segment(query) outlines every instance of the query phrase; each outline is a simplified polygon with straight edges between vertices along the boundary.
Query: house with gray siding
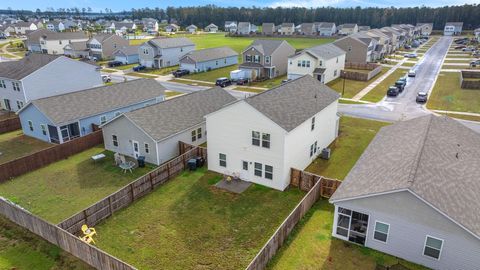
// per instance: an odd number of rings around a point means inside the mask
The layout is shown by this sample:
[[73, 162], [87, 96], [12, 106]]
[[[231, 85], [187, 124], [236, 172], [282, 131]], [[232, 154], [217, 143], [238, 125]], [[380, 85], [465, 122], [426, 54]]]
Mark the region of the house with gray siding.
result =
[[166, 28], [164, 28], [166, 32], [170, 33], [172, 32], [176, 32], [180, 30], [180, 26], [177, 25], [173, 23], [171, 24], [170, 24], [166, 26], [164, 27]]
[[300, 33], [303, 35], [315, 35], [317, 33], [316, 26], [314, 23], [303, 23], [302, 25], [301, 23], [301, 28]]
[[90, 51], [87, 47], [87, 42], [85, 41], [81, 41], [79, 42], [74, 42], [67, 44], [63, 49], [65, 57], [66, 56], [73, 58], [88, 58], [90, 53]]
[[282, 23], [279, 29], [279, 33], [282, 35], [293, 35], [295, 32], [295, 24], [293, 23]]
[[126, 65], [129, 64], [138, 63], [139, 61], [139, 46], [132, 46], [128, 45], [130, 46], [125, 46], [118, 49], [113, 53], [113, 57], [115, 58], [115, 61], [119, 61]]
[[288, 56], [295, 54], [295, 48], [290, 45], [286, 40], [254, 40], [242, 53], [242, 62], [239, 66], [239, 70], [243, 70], [245, 74], [245, 77], [254, 80], [260, 78], [273, 78], [287, 73]]
[[212, 23], [210, 24], [204, 28], [204, 30], [205, 32], [214, 33], [218, 32], [219, 29], [218, 26]]
[[40, 42], [40, 38], [43, 36], [53, 32], [47, 29], [39, 29], [34, 31], [33, 31], [26, 34], [27, 38], [24, 42], [28, 51], [33, 52], [40, 53], [43, 51], [42, 50]]
[[139, 58], [140, 64], [149, 68], [160, 68], [178, 65], [180, 58], [192, 51], [195, 50], [195, 45], [192, 41], [187, 38], [156, 38], [148, 41], [143, 44], [139, 47]]
[[320, 22], [317, 27], [317, 31], [320, 36], [331, 36], [335, 35], [337, 31], [336, 24], [331, 22]]
[[235, 21], [225, 21], [224, 28], [225, 32], [236, 33], [238, 28], [237, 22]]
[[275, 24], [273, 23], [263, 23], [262, 26], [262, 33], [265, 35], [273, 35], [275, 32]]
[[126, 47], [124, 46], [129, 46], [129, 41], [115, 34], [97, 34], [91, 38], [86, 42], [87, 46], [90, 51], [90, 57], [94, 57], [98, 60], [103, 59], [113, 59], [114, 57], [113, 53], [119, 48]]
[[188, 26], [184, 29], [188, 32], [191, 33], [195, 33], [197, 31], [198, 27], [195, 25], [192, 24]]
[[39, 54], [33, 53], [18, 61], [0, 62], [0, 102], [2, 109], [10, 111], [17, 111], [32, 100], [81, 90], [98, 86], [103, 84], [99, 68], [98, 66], [75, 60], [62, 56]]
[[102, 126], [105, 148], [111, 151], [135, 158], [139, 156], [145, 156], [146, 162], [159, 165], [179, 155], [179, 141], [195, 145], [199, 145], [206, 142], [206, 134], [205, 116], [237, 100], [226, 91], [219, 87], [215, 87], [210, 89], [181, 96], [123, 114], [108, 122]]
[[93, 132], [93, 125], [100, 125], [124, 113], [163, 101], [165, 88], [153, 79], [139, 79], [115, 84], [88, 89], [71, 93], [34, 100], [28, 103], [23, 109], [18, 112], [24, 134], [48, 142], [60, 144]]
[[444, 35], [447, 36], [456, 35], [460, 35], [462, 31], [463, 26], [463, 22], [448, 22], [445, 24], [444, 31]]
[[334, 221], [332, 235], [337, 238], [370, 248], [434, 269], [444, 270], [459, 269], [478, 269], [480, 262], [480, 201], [479, 197], [480, 191], [480, 138], [478, 134], [452, 118], [430, 114], [419, 118], [396, 123], [381, 129], [329, 201], [335, 205]]
[[346, 57], [345, 61], [348, 63], [366, 63], [371, 62], [375, 60], [375, 54], [374, 52], [378, 41], [373, 38], [362, 33], [357, 33], [336, 40], [332, 43], [346, 52]]
[[225, 46], [223, 47], [211, 48], [193, 51], [187, 54], [180, 59], [180, 68], [189, 70], [191, 72], [202, 72], [209, 71], [215, 69], [233, 65], [238, 64], [238, 53], [229, 47]]
[[243, 35], [247, 35], [251, 33], [252, 32], [254, 32], [252, 28], [252, 24], [249, 22], [240, 22], [238, 23], [237, 34]]

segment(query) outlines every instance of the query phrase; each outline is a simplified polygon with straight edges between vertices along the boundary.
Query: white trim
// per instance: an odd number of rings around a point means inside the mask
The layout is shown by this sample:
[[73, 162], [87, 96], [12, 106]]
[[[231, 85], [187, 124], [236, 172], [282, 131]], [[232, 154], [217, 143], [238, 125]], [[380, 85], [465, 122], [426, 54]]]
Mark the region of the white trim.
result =
[[[422, 252], [422, 256], [424, 256], [424, 257], [438, 261], [440, 261], [441, 256], [444, 244], [444, 240], [427, 234], [425, 237], [424, 246], [423, 244]], [[442, 243], [441, 247], [439, 251], [439, 257], [437, 258], [432, 257], [427, 255], [425, 255], [425, 250], [428, 237], [429, 238], [430, 238], [441, 241]], [[435, 249], [437, 248], [430, 247], [430, 248]]]
[[[160, 161], [158, 151], [159, 147], [158, 149], [158, 141], [157, 143], [154, 139], [153, 141], [155, 145], [156, 151], [156, 155], [157, 165], [160, 165]], [[148, 134], [147, 135], [148, 137]]]
[[[99, 121], [101, 125], [102, 125], [108, 122], [107, 116], [104, 114], [105, 115], [101, 115], [99, 116], [100, 120], [101, 121]], [[103, 124], [102, 118], [105, 118], [105, 122]]]
[[[373, 226], [373, 230], [372, 239], [375, 241], [379, 242], [383, 244], [388, 244], [388, 240], [390, 232], [390, 228], [391, 226], [390, 224], [379, 220], [375, 220]], [[375, 239], [376, 225], [376, 223], [381, 223], [388, 226], [387, 236], [385, 241], [380, 241], [382, 240]]]
[[401, 189], [393, 190], [382, 192], [375, 193], [357, 196], [344, 198], [343, 199], [331, 200], [330, 198], [329, 202], [333, 204], [340, 202], [353, 200], [366, 198], [383, 195], [391, 194], [403, 191], [408, 191], [408, 188], [403, 188]]

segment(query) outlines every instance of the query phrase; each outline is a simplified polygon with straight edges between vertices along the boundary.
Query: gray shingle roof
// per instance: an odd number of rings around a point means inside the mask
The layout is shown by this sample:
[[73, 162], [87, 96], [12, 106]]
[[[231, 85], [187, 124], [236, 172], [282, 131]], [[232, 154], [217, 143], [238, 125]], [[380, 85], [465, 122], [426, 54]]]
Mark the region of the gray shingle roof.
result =
[[120, 83], [88, 89], [71, 93], [49, 97], [32, 101], [33, 104], [51, 120], [58, 125], [62, 124], [66, 124], [73, 120], [76, 120], [122, 108], [129, 105], [135, 104], [158, 97], [163, 96], [165, 88], [155, 80], [151, 79], [140, 79]]
[[79, 42], [71, 42], [71, 43], [66, 45], [64, 48], [69, 47], [76, 51], [87, 51], [88, 49], [86, 44], [88, 43], [85, 41], [81, 41]]
[[43, 35], [47, 35], [55, 32], [45, 29], [39, 29], [31, 32], [27, 33], [27, 44], [39, 44], [39, 38], [43, 36]]
[[325, 28], [329, 29], [334, 28], [332, 27], [336, 24], [335, 23], [327, 22], [323, 22], [319, 24], [319, 28]]
[[34, 72], [40, 68], [52, 62], [62, 56], [54, 55], [40, 54], [33, 53], [18, 61], [0, 62], [0, 77], [7, 78], [15, 80], [20, 80]]
[[349, 28], [355, 28], [353, 27], [357, 26], [357, 24], [353, 24], [349, 23], [350, 24], [342, 24], [341, 27], [342, 29]]
[[47, 33], [42, 36], [45, 40], [60, 40], [79, 39], [87, 39], [88, 37], [84, 32], [78, 31], [80, 32], [53, 32]]
[[246, 99], [245, 101], [288, 132], [292, 130], [340, 98], [339, 94], [314, 78], [308, 74], [299, 78]]
[[22, 22], [19, 22], [13, 25], [16, 27], [29, 27], [34, 23], [32, 22], [26, 22], [20, 21]]
[[101, 43], [115, 35], [116, 34], [97, 34], [95, 35], [90, 39], [87, 41], [90, 42], [94, 39]]
[[215, 87], [210, 89], [196, 92], [178, 97], [153, 105], [140, 109], [126, 113], [125, 116], [138, 126], [154, 139], [160, 141], [170, 136], [199, 124], [205, 122], [204, 116], [217, 110], [230, 103], [237, 100], [222, 88]]
[[180, 59], [188, 58], [187, 57], [195, 61], [196, 62], [202, 62], [219, 59], [225, 58], [227, 57], [238, 56], [238, 53], [236, 52], [232, 49], [229, 47], [225, 46], [223, 47], [211, 48], [193, 51], [189, 53]]
[[285, 42], [288, 44], [285, 40], [272, 40], [264, 39], [266, 40], [258, 39], [253, 41], [251, 45], [248, 47], [254, 47], [260, 52], [267, 56], [272, 55], [272, 54], [275, 50], [279, 48], [282, 43]]
[[405, 189], [409, 190], [438, 209], [452, 219], [461, 224], [480, 238], [480, 216], [477, 211], [480, 207], [480, 136], [476, 133], [455, 120], [444, 116], [428, 115], [382, 128], [330, 200], [334, 201]]
[[151, 39], [148, 43], [159, 48], [170, 48], [186, 46], [193, 46], [195, 45], [190, 39], [181, 37], [183, 38], [159, 38]]
[[452, 25], [457, 27], [461, 27], [463, 26], [463, 22], [447, 22], [446, 25]]
[[333, 44], [324, 44], [317, 46], [313, 47], [303, 50], [310, 53], [319, 58], [325, 59], [329, 59], [334, 58], [347, 53], [341, 49]]
[[138, 54], [138, 50], [139, 46], [125, 46], [123, 47], [118, 49], [115, 53], [118, 52], [122, 52], [126, 55], [133, 55]]

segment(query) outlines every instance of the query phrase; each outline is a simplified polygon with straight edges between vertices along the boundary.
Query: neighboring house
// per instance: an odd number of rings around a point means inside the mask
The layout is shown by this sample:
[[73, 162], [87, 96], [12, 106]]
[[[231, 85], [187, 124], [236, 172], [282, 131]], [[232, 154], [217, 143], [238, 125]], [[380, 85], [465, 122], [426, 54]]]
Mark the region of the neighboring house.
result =
[[371, 27], [369, 26], [358, 26], [358, 32], [365, 32], [371, 30]]
[[354, 34], [359, 32], [357, 24], [343, 24], [339, 26], [339, 34], [342, 35], [349, 35]]
[[77, 91], [97, 86], [103, 84], [98, 66], [93, 65], [79, 61], [73, 60], [63, 56], [58, 56], [33, 53], [18, 61], [0, 62], [0, 100], [3, 109], [10, 111], [17, 111], [23, 107], [29, 101], [50, 96]]
[[371, 62], [375, 60], [374, 55], [374, 51], [378, 42], [372, 38], [361, 33], [356, 34], [352, 35], [341, 38], [332, 43], [346, 52], [346, 62], [351, 63], [366, 63]]
[[132, 22], [115, 22], [114, 24], [115, 26], [114, 31], [115, 29], [114, 33], [118, 35], [123, 35], [125, 34], [134, 32], [137, 28], [136, 24]]
[[94, 125], [98, 126], [124, 113], [163, 101], [164, 99], [164, 87], [153, 79], [140, 79], [83, 90], [71, 93], [34, 100], [28, 103], [23, 109], [18, 112], [24, 134], [44, 141], [61, 144], [70, 140], [87, 135], [94, 131]]
[[313, 76], [316, 79], [325, 84], [335, 79], [340, 77], [341, 70], [343, 70], [345, 66], [345, 60], [346, 52], [332, 44], [325, 44], [303, 50], [300, 52], [288, 58], [288, 79], [296, 79], [305, 75]]
[[146, 19], [142, 19], [143, 29], [145, 32], [150, 33], [157, 33], [159, 29], [158, 22], [156, 19], [150, 18], [144, 18]]
[[393, 52], [398, 49], [400, 48], [400, 36], [401, 38], [400, 32], [394, 30], [393, 28], [389, 27], [384, 27], [380, 29], [379, 30], [390, 38], [391, 44], [390, 43], [391, 52]]
[[217, 33], [219, 29], [217, 25], [216, 27], [216, 25], [212, 23], [210, 24], [204, 28], [205, 33], [206, 32], [213, 33]]
[[43, 35], [39, 38], [40, 45], [42, 53], [47, 54], [52, 54], [57, 55], [55, 54], [64, 55], [64, 47], [68, 44], [74, 42], [82, 42], [88, 40], [88, 36], [83, 32], [51, 32]]
[[270, 187], [279, 190], [283, 190], [289, 186], [291, 168], [303, 170], [319, 155], [323, 148], [327, 147], [338, 135], [339, 117], [337, 113], [339, 94], [310, 76], [307, 75], [258, 94], [236, 102], [206, 116], [206, 126], [208, 133], [208, 169], [222, 174], [239, 177], [243, 180]]
[[144, 156], [146, 161], [153, 164], [159, 165], [179, 155], [179, 142], [183, 142], [198, 146], [206, 141], [207, 133], [204, 116], [215, 111], [237, 100], [225, 90], [217, 87], [203, 91], [198, 91], [161, 102], [157, 104], [123, 114], [102, 126], [105, 148], [108, 150], [132, 157]]
[[73, 58], [88, 58], [90, 53], [90, 51], [87, 46], [87, 42], [86, 41], [83, 41], [79, 42], [73, 42], [69, 44], [68, 44], [63, 48], [64, 52], [64, 55]]
[[3, 35], [3, 36], [8, 37], [12, 35], [15, 35], [15, 29], [13, 25], [2, 25], [4, 26], [0, 27], [0, 30]]
[[15, 24], [14, 23], [15, 33], [18, 35], [25, 35], [26, 33], [26, 31], [34, 31], [38, 29], [36, 24], [32, 22], [19, 22]]
[[431, 33], [433, 29], [433, 23], [417, 23], [416, 26], [420, 31], [420, 34], [423, 36], [429, 36]]
[[88, 40], [86, 44], [90, 51], [90, 56], [96, 58], [97, 60], [102, 59], [113, 59], [114, 57], [113, 53], [117, 51], [118, 49], [129, 45], [129, 41], [117, 35], [113, 34], [97, 34]]
[[337, 31], [335, 23], [327, 22], [321, 22], [317, 27], [317, 31], [320, 36], [331, 36], [335, 35]]
[[128, 45], [130, 46], [125, 46], [120, 48], [116, 50], [113, 54], [115, 61], [119, 61], [126, 65], [129, 64], [139, 63], [139, 46], [132, 46]]
[[173, 24], [170, 24], [166, 26], [164, 27], [166, 28], [164, 28], [166, 32], [170, 33], [172, 32], [176, 32], [180, 30], [180, 27], [178, 25], [171, 23]]
[[391, 46], [391, 41], [390, 37], [378, 29], [372, 29], [370, 30], [362, 33], [376, 40], [377, 44], [374, 51], [375, 56], [375, 59], [383, 59], [385, 56], [393, 51], [393, 49]]
[[480, 28], [478, 28], [474, 30], [474, 34], [478, 42], [480, 42]]
[[302, 25], [301, 23], [301, 27], [300, 34], [303, 35], [313, 35], [317, 34], [316, 24], [312, 23], [303, 23]]
[[279, 33], [282, 35], [293, 35], [295, 32], [295, 24], [293, 23], [282, 23], [280, 29], [279, 28]]
[[195, 50], [195, 45], [192, 41], [187, 38], [156, 38], [148, 41], [143, 44], [139, 47], [139, 56], [140, 64], [149, 68], [160, 68], [178, 65], [181, 58], [188, 53]]
[[36, 30], [26, 34], [27, 38], [24, 42], [26, 49], [31, 52], [41, 53], [42, 51], [40, 42], [40, 38], [45, 35], [47, 35], [50, 33], [55, 33], [51, 31], [46, 29], [40, 29]]
[[47, 29], [51, 31], [61, 32], [65, 30], [65, 27], [63, 23], [59, 21], [50, 21], [45, 24], [46, 28]]
[[225, 32], [236, 33], [238, 29], [237, 24], [237, 22], [235, 21], [226, 21], [224, 26]]
[[444, 31], [444, 35], [447, 36], [456, 35], [460, 35], [462, 31], [463, 23], [464, 22], [447, 22], [445, 25]]
[[197, 31], [198, 27], [195, 25], [192, 24], [190, 25], [185, 28], [187, 32], [191, 33], [195, 33]]
[[180, 68], [189, 70], [191, 72], [202, 72], [238, 64], [238, 53], [229, 47], [224, 46], [224, 47], [211, 48], [193, 51], [188, 53], [179, 60]]
[[273, 23], [263, 23], [262, 26], [262, 34], [265, 35], [273, 35], [275, 32], [275, 24]]
[[249, 22], [239, 22], [238, 25], [237, 34], [243, 35], [247, 35], [254, 31], [252, 29], [252, 24]]
[[[432, 269], [444, 270], [459, 269], [478, 269], [480, 261], [480, 216], [478, 212], [480, 201], [477, 196], [480, 192], [480, 154], [477, 150], [480, 144], [480, 135], [450, 117], [430, 115], [405, 121], [401, 121], [380, 130], [330, 200], [335, 206], [335, 210], [332, 236], [380, 251]], [[211, 134], [209, 129], [209, 149]]]
[[295, 54], [295, 49], [289, 43], [284, 40], [254, 40], [242, 53], [242, 63], [239, 65], [239, 69], [244, 71], [246, 78], [254, 80], [260, 78], [272, 78], [283, 75], [287, 73], [288, 59], [289, 56]]

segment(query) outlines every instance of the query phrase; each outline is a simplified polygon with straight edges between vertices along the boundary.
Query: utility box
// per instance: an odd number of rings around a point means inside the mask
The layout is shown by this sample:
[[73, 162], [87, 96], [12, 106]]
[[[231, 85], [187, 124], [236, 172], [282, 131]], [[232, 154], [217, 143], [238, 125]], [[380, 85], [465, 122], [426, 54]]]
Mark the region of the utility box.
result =
[[324, 148], [321, 153], [321, 158], [325, 160], [329, 160], [331, 155], [331, 149], [329, 148]]

